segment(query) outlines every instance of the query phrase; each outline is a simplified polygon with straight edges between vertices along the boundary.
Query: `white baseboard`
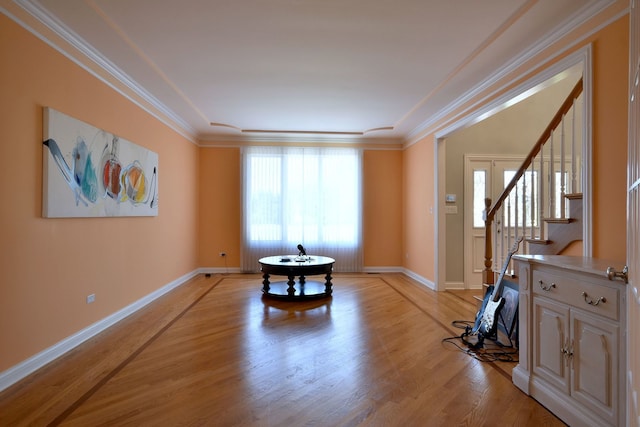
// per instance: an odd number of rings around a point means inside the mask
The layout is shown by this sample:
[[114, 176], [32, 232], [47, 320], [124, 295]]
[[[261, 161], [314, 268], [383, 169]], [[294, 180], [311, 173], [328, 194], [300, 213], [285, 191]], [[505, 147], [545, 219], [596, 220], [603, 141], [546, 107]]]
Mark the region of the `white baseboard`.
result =
[[363, 267], [362, 271], [365, 273], [403, 273], [403, 269], [402, 267], [386, 266], [377, 266], [373, 267]]
[[464, 282], [446, 282], [445, 285], [445, 290], [465, 290], [465, 286]]
[[526, 394], [530, 396], [530, 389], [529, 391], [530, 381], [530, 377], [529, 373], [525, 369], [521, 368], [521, 365], [517, 365], [512, 371], [512, 382], [522, 391]]
[[204, 268], [200, 268], [196, 271], [200, 274], [225, 274], [238, 273], [242, 273], [242, 270], [238, 267], [229, 268], [221, 267], [202, 267]]
[[435, 284], [431, 281], [419, 275], [412, 271], [407, 269], [403, 269], [402, 272], [406, 275], [432, 290], [436, 290], [436, 288]]
[[62, 340], [50, 347], [1, 373], [0, 374], [0, 391], [4, 390], [49, 363], [96, 335], [170, 291], [181, 285], [198, 274], [198, 269], [181, 277], [160, 288], [126, 307], [99, 321]]

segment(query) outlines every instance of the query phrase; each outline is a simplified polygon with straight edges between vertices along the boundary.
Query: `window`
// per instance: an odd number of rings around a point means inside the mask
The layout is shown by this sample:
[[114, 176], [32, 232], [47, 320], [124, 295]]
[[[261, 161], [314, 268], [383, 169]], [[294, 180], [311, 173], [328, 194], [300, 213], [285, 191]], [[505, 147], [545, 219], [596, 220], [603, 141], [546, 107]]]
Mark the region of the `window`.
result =
[[243, 271], [255, 271], [258, 267], [258, 259], [265, 256], [284, 254], [297, 254], [297, 245], [302, 243], [310, 254], [326, 255], [336, 259], [335, 271], [361, 271], [361, 156], [359, 150], [347, 148], [249, 147], [243, 151], [244, 180], [244, 204]]
[[[505, 201], [505, 208], [508, 213], [505, 217], [506, 226], [514, 226], [538, 227], [538, 215], [534, 210], [536, 207], [532, 205], [538, 193], [538, 175], [537, 171], [530, 171], [528, 170], [524, 172], [524, 179], [520, 179], [516, 185], [516, 192], [512, 192]], [[516, 170], [504, 170], [503, 175], [504, 186], [506, 187], [515, 176]]]
[[484, 215], [485, 209], [485, 199], [487, 196], [487, 182], [486, 184], [487, 176], [487, 170], [474, 170], [473, 173], [473, 227], [478, 228], [483, 228], [485, 225], [485, 219]]

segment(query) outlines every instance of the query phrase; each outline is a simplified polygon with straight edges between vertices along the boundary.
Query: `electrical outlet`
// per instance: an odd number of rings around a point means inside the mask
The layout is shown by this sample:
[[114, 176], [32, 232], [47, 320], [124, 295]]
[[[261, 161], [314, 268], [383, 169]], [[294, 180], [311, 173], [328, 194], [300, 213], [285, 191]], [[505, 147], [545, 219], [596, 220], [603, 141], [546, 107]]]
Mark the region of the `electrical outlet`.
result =
[[86, 297], [86, 303], [89, 304], [94, 302], [95, 300], [95, 294], [91, 294]]
[[221, 257], [226, 257], [226, 253], [224, 252], [220, 252], [219, 255]]

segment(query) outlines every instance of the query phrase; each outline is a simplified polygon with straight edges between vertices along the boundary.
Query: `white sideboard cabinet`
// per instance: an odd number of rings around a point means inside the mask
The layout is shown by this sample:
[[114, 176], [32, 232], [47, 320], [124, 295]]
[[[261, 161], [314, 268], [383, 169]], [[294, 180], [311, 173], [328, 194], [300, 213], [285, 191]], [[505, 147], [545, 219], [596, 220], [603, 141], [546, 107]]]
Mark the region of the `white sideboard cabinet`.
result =
[[608, 279], [607, 267], [620, 268], [620, 264], [586, 257], [525, 255], [513, 257], [519, 281], [519, 364], [513, 369], [513, 382], [520, 389], [537, 400], [570, 426], [625, 426], [625, 395], [626, 321], [625, 282], [619, 278]]

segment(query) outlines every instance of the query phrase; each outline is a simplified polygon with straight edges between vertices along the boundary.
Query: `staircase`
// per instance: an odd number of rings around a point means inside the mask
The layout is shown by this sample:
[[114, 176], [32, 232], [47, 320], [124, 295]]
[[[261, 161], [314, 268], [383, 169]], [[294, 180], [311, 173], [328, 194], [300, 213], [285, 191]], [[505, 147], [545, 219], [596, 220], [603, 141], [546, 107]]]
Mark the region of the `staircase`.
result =
[[568, 212], [568, 217], [564, 218], [545, 218], [548, 239], [527, 239], [528, 247], [528, 253], [536, 255], [547, 254], [560, 254], [569, 247], [573, 243], [582, 241], [583, 227], [583, 206], [582, 193], [575, 193], [566, 195], [569, 207]]
[[[581, 185], [581, 146], [579, 128], [576, 124], [576, 110], [584, 84], [580, 78], [537, 141], [512, 179], [495, 201], [485, 198], [485, 255], [483, 275], [483, 287], [492, 285], [500, 271], [509, 250], [517, 239], [524, 238], [519, 248], [518, 254], [559, 254], [583, 239], [583, 205]], [[512, 282], [518, 282], [512, 270], [507, 269], [506, 277]], [[478, 297], [480, 303], [484, 297]]]

